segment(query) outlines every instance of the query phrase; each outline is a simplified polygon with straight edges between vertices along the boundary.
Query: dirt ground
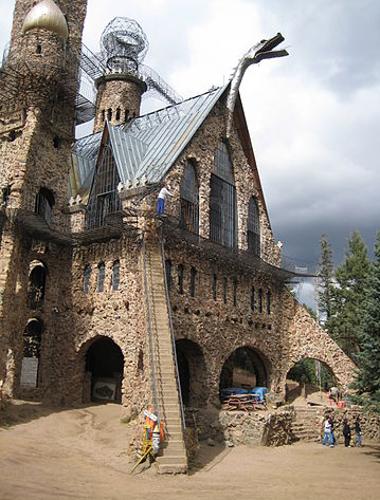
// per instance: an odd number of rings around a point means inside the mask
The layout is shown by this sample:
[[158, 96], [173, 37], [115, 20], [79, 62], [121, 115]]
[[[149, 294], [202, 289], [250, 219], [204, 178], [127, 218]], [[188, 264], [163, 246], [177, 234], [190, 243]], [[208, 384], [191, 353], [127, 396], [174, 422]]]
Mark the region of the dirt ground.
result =
[[128, 472], [131, 467], [126, 450], [131, 429], [120, 421], [120, 405], [92, 406], [79, 409], [58, 411], [30, 403], [16, 402], [8, 413], [5, 426], [0, 427], [0, 500], [31, 499], [39, 500], [50, 499], [152, 499], [156, 500], [253, 499], [279, 500], [284, 499], [380, 499], [380, 445], [368, 444], [360, 449], [338, 446], [334, 449], [326, 448], [316, 443], [305, 443], [277, 448], [251, 447], [224, 448], [203, 446], [201, 450], [198, 466], [185, 476], [157, 476], [152, 468], [144, 473], [132, 476]]

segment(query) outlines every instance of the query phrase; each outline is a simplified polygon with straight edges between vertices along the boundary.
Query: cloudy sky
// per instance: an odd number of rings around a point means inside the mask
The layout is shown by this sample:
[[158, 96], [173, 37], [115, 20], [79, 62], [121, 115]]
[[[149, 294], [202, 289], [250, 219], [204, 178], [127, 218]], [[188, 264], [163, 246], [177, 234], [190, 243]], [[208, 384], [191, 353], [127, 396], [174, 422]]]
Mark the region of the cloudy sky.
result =
[[[377, 146], [380, 141], [380, 61], [378, 51], [380, 44], [380, 0], [89, 0], [84, 42], [94, 51], [98, 51], [98, 39], [106, 23], [115, 16], [126, 16], [137, 20], [146, 32], [150, 43], [150, 49], [145, 62], [153, 68], [184, 97], [195, 95], [227, 81], [240, 56], [253, 44], [282, 31], [290, 57], [266, 61], [248, 70], [242, 85], [241, 93], [275, 236], [284, 242], [284, 253], [302, 262], [317, 262], [319, 255], [319, 237], [326, 232], [333, 244], [336, 262], [341, 261], [349, 232], [359, 229], [368, 244], [372, 248], [376, 231], [380, 228], [380, 172]], [[0, 0], [0, 47], [4, 46], [9, 36], [14, 0]]]

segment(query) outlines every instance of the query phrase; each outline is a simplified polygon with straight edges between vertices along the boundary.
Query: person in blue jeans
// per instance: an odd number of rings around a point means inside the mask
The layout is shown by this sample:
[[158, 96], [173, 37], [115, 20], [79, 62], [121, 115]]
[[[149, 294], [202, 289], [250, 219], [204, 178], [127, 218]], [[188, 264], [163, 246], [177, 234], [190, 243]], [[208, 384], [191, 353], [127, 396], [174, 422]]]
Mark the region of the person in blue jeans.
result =
[[360, 418], [358, 415], [355, 421], [355, 446], [357, 447], [361, 447], [362, 445], [362, 431], [360, 422]]
[[335, 441], [333, 431], [333, 424], [332, 419], [329, 415], [325, 420], [324, 425], [324, 433], [322, 442], [323, 446], [328, 445], [331, 447], [334, 447], [334, 443]]
[[166, 197], [168, 196], [172, 197], [174, 195], [165, 187], [163, 187], [160, 191], [157, 200], [157, 205], [156, 207], [157, 215], [163, 215], [165, 211], [165, 205]]

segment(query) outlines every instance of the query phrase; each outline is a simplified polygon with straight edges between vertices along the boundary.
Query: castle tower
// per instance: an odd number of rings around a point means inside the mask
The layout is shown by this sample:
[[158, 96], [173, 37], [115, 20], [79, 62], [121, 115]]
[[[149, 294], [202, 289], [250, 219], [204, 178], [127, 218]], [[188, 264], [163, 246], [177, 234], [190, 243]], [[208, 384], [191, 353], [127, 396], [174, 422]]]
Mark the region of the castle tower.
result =
[[94, 131], [98, 131], [102, 129], [106, 120], [115, 126], [127, 122], [129, 118], [139, 116], [142, 94], [147, 90], [147, 86], [140, 76], [139, 69], [140, 64], [144, 58], [148, 49], [148, 42], [145, 34], [140, 26], [136, 21], [126, 18], [115, 18], [106, 27], [101, 38], [101, 53], [107, 68], [107, 73], [101, 76], [96, 82], [98, 91], [97, 98]]
[[[74, 139], [75, 121], [75, 105], [78, 86], [79, 61], [82, 33], [86, 12], [87, 0], [16, 0], [9, 53], [2, 70], [0, 85], [0, 247], [0, 381], [5, 381], [8, 394], [13, 392], [14, 381], [20, 374], [23, 332], [33, 313], [28, 304], [31, 264], [36, 257], [37, 248], [45, 248], [44, 253], [51, 252], [44, 262], [49, 269], [47, 262], [64, 254], [57, 245], [56, 254], [47, 248], [52, 240], [57, 241], [69, 228], [69, 218], [66, 213], [68, 176], [71, 162], [71, 146]], [[39, 317], [47, 330], [51, 327], [51, 318], [41, 310]]]

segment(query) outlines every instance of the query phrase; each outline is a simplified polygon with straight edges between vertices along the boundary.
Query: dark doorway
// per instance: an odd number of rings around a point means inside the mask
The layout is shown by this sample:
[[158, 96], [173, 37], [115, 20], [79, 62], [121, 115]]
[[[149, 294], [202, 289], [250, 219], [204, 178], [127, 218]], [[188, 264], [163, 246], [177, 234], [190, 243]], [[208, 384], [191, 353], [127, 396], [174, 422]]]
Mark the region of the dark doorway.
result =
[[91, 401], [101, 401], [106, 402], [111, 401], [121, 403], [121, 391], [124, 367], [124, 358], [121, 350], [109, 337], [102, 337], [92, 343], [87, 352], [86, 357], [86, 372], [91, 376]]
[[184, 405], [196, 408], [201, 407], [206, 405], [208, 394], [208, 380], [206, 366], [202, 351], [198, 344], [186, 339], [176, 340], [176, 348], [178, 368], [182, 399]]

